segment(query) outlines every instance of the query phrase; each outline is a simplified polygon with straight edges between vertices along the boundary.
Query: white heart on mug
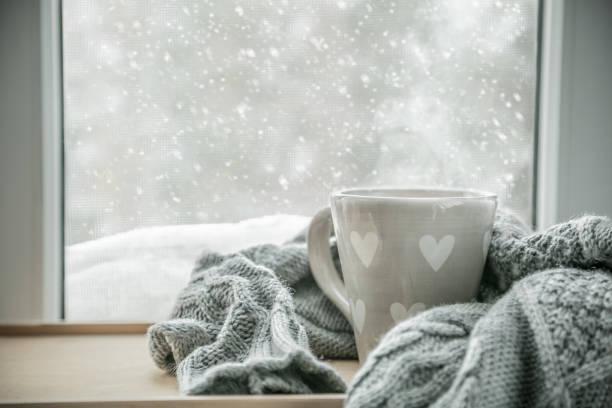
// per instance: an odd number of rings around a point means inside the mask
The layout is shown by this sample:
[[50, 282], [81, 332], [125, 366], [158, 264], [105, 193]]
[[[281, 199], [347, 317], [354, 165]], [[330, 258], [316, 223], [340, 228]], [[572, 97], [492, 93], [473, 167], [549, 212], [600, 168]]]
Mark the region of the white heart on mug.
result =
[[452, 235], [446, 235], [438, 242], [432, 235], [424, 235], [419, 242], [419, 246], [422, 254], [434, 271], [438, 271], [446, 261], [450, 255], [454, 247], [455, 241], [455, 237]]
[[358, 333], [362, 332], [365, 323], [366, 313], [366, 309], [365, 304], [360, 298], [354, 303], [351, 298], [349, 300], [351, 311], [352, 318], [354, 326]]
[[396, 323], [415, 316], [420, 313], [426, 309], [426, 305], [420, 302], [414, 303], [407, 311], [404, 305], [398, 302], [396, 302], [390, 305], [390, 312], [391, 316]]
[[378, 237], [375, 232], [368, 232], [362, 237], [357, 231], [352, 231], [350, 235], [350, 240], [353, 247], [358, 257], [364, 266], [367, 268], [369, 267], [373, 259], [375, 254], [378, 247], [379, 241]]
[[491, 241], [491, 231], [489, 230], [487, 231], [486, 231], [483, 237], [483, 238], [482, 246], [483, 256], [486, 261], [488, 252], [489, 245]]

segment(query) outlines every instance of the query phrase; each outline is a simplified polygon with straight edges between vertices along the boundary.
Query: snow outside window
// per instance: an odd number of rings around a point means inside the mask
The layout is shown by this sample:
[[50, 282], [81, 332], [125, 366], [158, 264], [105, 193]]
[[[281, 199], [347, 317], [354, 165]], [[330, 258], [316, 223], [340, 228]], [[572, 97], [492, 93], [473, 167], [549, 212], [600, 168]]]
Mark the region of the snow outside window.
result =
[[538, 1], [361, 0], [223, 0], [147, 1], [63, 0], [63, 30], [65, 117], [65, 166], [66, 318], [76, 320], [157, 320], [167, 316], [177, 291], [185, 284], [195, 259], [204, 249], [230, 251], [259, 242], [281, 242], [305, 227], [309, 216], [326, 204], [329, 191], [345, 186], [382, 185], [437, 185], [470, 187], [498, 192], [502, 203], [530, 220], [532, 205]]

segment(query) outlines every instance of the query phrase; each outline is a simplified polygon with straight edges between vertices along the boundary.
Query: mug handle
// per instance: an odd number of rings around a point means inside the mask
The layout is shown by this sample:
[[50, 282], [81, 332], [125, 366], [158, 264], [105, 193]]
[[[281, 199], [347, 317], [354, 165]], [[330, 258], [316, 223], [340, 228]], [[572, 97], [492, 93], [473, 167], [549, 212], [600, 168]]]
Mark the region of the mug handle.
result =
[[343, 282], [333, 262], [329, 245], [329, 241], [331, 230], [331, 213], [330, 208], [324, 208], [317, 213], [311, 221], [307, 236], [308, 255], [311, 271], [316, 282], [323, 292], [338, 308], [343, 315], [351, 322], [352, 321], [347, 292]]

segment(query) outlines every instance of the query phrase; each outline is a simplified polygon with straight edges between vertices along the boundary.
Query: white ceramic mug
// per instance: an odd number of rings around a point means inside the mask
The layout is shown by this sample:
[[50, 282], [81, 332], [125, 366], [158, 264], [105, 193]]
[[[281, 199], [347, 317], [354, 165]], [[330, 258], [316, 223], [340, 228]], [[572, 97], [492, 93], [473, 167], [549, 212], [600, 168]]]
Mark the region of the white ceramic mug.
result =
[[[315, 279], [323, 291], [338, 307], [353, 326], [360, 361], [364, 361], [368, 353], [378, 342], [381, 336], [397, 323], [435, 305], [469, 301], [476, 295], [486, 259], [497, 202], [495, 194], [469, 190], [380, 188], [382, 189], [352, 189], [331, 194], [329, 208], [323, 209], [312, 220], [308, 235], [308, 249], [310, 265]], [[329, 247], [332, 218], [336, 236], [342, 270], [342, 278], [334, 266]]]

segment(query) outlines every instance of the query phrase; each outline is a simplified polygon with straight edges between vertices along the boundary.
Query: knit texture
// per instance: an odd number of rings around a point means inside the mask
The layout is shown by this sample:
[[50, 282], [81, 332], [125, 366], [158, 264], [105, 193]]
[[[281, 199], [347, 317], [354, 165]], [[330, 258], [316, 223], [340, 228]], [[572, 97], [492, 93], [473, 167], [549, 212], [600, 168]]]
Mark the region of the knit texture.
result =
[[198, 261], [189, 283], [179, 296], [170, 320], [151, 327], [148, 332], [150, 352], [156, 365], [170, 373], [176, 373], [181, 391], [187, 394], [239, 394], [344, 392], [346, 388], [345, 383], [331, 367], [314, 357], [357, 358], [352, 328], [335, 306], [320, 291], [310, 273], [303, 236], [284, 246], [265, 245], [248, 249], [232, 255], [206, 254]]
[[368, 358], [348, 392], [347, 407], [497, 407], [520, 406], [549, 407], [612, 407], [612, 276], [610, 269], [612, 258], [612, 221], [603, 217], [584, 217], [555, 226], [541, 233], [532, 233], [513, 216], [501, 213], [497, 218], [479, 298], [488, 302], [452, 305], [434, 308], [400, 324], [387, 334]]
[[[608, 218], [587, 216], [558, 225], [540, 233], [533, 233], [513, 215], [501, 212], [496, 217], [488, 257], [477, 301], [434, 308], [396, 326], [370, 355], [349, 389], [347, 407], [437, 406], [442, 407], [536, 406], [549, 407], [612, 406], [612, 223]], [[344, 382], [331, 367], [316, 358], [356, 358], [352, 331], [347, 321], [317, 287], [310, 273], [303, 236], [283, 246], [265, 245], [248, 249], [232, 255], [204, 254], [198, 262], [188, 285], [179, 296], [170, 320], [149, 328], [149, 344], [152, 358], [159, 367], [176, 375], [182, 392], [188, 394], [247, 394], [341, 392], [345, 390]], [[332, 240], [332, 251], [337, 262], [337, 252]]]

